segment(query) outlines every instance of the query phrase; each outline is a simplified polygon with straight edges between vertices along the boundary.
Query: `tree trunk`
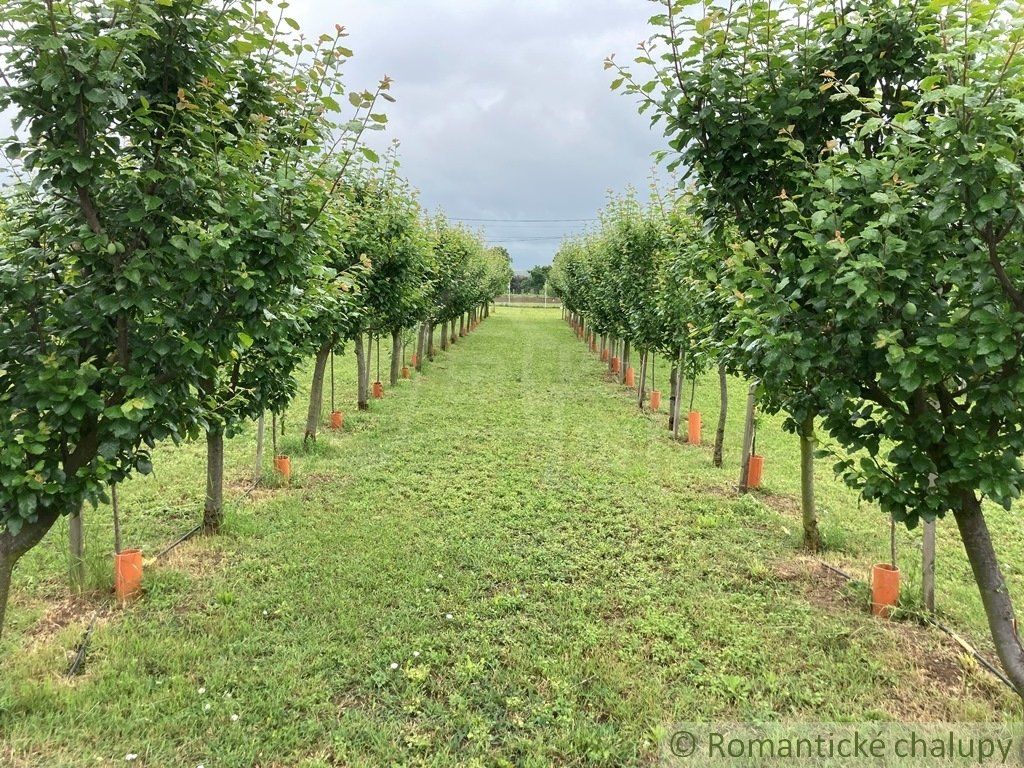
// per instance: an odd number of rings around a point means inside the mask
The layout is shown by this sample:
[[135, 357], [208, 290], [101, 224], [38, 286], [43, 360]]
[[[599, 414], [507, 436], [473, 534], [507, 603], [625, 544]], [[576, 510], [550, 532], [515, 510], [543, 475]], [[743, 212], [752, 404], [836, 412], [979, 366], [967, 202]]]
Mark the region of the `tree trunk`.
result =
[[683, 389], [685, 381], [684, 374], [684, 351], [680, 349], [676, 356], [677, 364], [677, 390], [672, 423], [673, 427], [673, 439], [677, 441], [679, 440], [681, 428], [681, 409], [683, 401]]
[[484, 318], [488, 318], [490, 315], [490, 302], [486, 302], [484, 306], [484, 310], [483, 315]]
[[3, 631], [10, 590], [13, 569], [20, 558], [39, 543], [60, 516], [55, 510], [39, 513], [35, 522], [25, 522], [17, 535], [12, 535], [7, 528], [0, 533], [0, 638]]
[[218, 426], [207, 431], [207, 473], [206, 496], [203, 519], [203, 529], [206, 534], [215, 534], [219, 532], [223, 521], [223, 488], [224, 466], [224, 433], [223, 428]]
[[625, 383], [626, 370], [629, 365], [630, 355], [630, 343], [628, 339], [623, 341], [623, 347], [622, 358], [620, 364], [620, 368], [618, 376], [618, 381], [620, 385]]
[[334, 344], [333, 340], [324, 343], [317, 352], [315, 359], [305, 433], [303, 441], [304, 445], [316, 441], [318, 428], [322, 415], [324, 382], [327, 364]]
[[749, 386], [746, 410], [744, 434], [741, 457], [741, 469], [738, 487], [740, 493], [748, 493], [748, 475], [754, 426], [754, 414], [756, 402], [756, 381]]
[[355, 338], [355, 350], [357, 361], [357, 371], [358, 387], [357, 406], [360, 411], [369, 410], [368, 383], [369, 365], [364, 344], [364, 338], [362, 333], [358, 333]]
[[973, 491], [963, 492], [961, 508], [953, 512], [983, 603], [994, 643], [1005, 672], [1020, 697], [1024, 698], [1024, 648], [1017, 634], [1016, 619], [1008, 589], [1000, 569], [980, 503]]
[[924, 520], [923, 527], [922, 566], [922, 603], [925, 610], [931, 614], [935, 614], [935, 571], [936, 549], [936, 520]]
[[403, 348], [401, 336], [401, 329], [392, 331], [392, 348], [390, 374], [390, 382], [391, 386], [396, 386], [399, 380], [402, 366], [402, 356]]
[[417, 355], [415, 369], [421, 372], [426, 349], [426, 345], [427, 323], [420, 323], [417, 341]]
[[821, 546], [821, 538], [816, 514], [814, 472], [814, 453], [816, 442], [814, 427], [814, 416], [810, 415], [806, 418], [801, 426], [800, 442], [801, 456], [801, 506], [805, 548], [812, 552], [820, 551]]
[[257, 421], [256, 448], [254, 475], [254, 482], [260, 482], [263, 476], [265, 433], [265, 417], [262, 412]]
[[428, 357], [431, 362], [433, 362], [435, 358], [435, 327], [433, 321], [430, 321], [428, 328]]
[[726, 368], [724, 364], [720, 364], [718, 371], [719, 375], [720, 397], [720, 410], [716, 433], [713, 457], [713, 465], [720, 468], [723, 466], [724, 440], [726, 426], [728, 407], [728, 385]]
[[465, 314], [460, 314], [459, 322], [459, 326], [458, 337], [464, 337], [466, 332]]
[[678, 359], [674, 359], [670, 374], [670, 388], [669, 409], [668, 428], [671, 432], [675, 433], [676, 404], [679, 397], [681, 378], [678, 363]]
[[447, 351], [449, 346], [448, 321], [442, 322], [440, 331], [441, 333], [441, 341], [440, 346], [442, 351]]
[[73, 591], [80, 592], [84, 591], [86, 578], [85, 567], [85, 545], [82, 513], [81, 509], [69, 518], [70, 577]]
[[643, 411], [646, 393], [646, 387], [648, 367], [648, 360], [649, 354], [647, 350], [644, 350], [641, 357], [641, 366], [638, 397], [639, 410]]

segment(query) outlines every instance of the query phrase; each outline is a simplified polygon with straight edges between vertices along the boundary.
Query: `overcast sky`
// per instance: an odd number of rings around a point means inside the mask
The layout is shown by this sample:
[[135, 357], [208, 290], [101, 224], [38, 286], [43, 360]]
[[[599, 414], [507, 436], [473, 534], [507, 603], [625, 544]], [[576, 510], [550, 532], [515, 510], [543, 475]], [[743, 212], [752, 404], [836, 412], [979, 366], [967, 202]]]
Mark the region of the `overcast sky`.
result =
[[[653, 11], [648, 0], [340, 0], [333, 2], [294, 0], [288, 12], [299, 21], [305, 34], [315, 37], [341, 23], [349, 29], [348, 45], [356, 52], [346, 75], [350, 86], [371, 88], [384, 73], [394, 78], [387, 137], [400, 139], [404, 173], [420, 191], [425, 205], [460, 219], [586, 219], [594, 217], [609, 189], [646, 188], [659, 138], [629, 98], [610, 92], [611, 75], [602, 69], [605, 56], [613, 52], [628, 61], [638, 42], [649, 34], [646, 21]], [[549, 263], [562, 235], [587, 225], [583, 223], [470, 223], [483, 228], [490, 242], [508, 247], [518, 270]]]

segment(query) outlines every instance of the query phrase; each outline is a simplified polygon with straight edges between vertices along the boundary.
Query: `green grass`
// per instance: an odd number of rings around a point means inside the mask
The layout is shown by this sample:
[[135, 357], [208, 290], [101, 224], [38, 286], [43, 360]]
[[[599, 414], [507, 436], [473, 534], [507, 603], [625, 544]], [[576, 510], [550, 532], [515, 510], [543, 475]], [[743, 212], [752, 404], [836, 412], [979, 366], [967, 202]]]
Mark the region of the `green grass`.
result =
[[[111, 602], [108, 510], [86, 512], [91, 581], [97, 591], [76, 604], [66, 600], [66, 529], [58, 528], [18, 566], [9, 628], [0, 645], [0, 764], [19, 766], [125, 765], [125, 754], [139, 754], [135, 766], [644, 765], [656, 763], [658, 742], [672, 722], [708, 719], [993, 719], [1018, 711], [1012, 698], [933, 630], [870, 619], [863, 584], [843, 585], [796, 551], [800, 527], [790, 497], [798, 488], [796, 441], [769, 419], [761, 427], [760, 445], [768, 457], [765, 495], [734, 496], [742, 385], [735, 383], [726, 470], [713, 469], [708, 449], [670, 443], [663, 416], [643, 416], [553, 311], [501, 308], [474, 333], [363, 414], [353, 412], [355, 379], [351, 357], [338, 359], [339, 404], [348, 412], [344, 434], [325, 433], [308, 455], [300, 448], [301, 397], [287, 417], [283, 449], [293, 455], [294, 483], [241, 498], [252, 474], [252, 429], [229, 442], [227, 456], [233, 492], [223, 536], [188, 542], [163, 563], [147, 562], [144, 597], [122, 611]], [[122, 493], [126, 542], [153, 553], [199, 520], [203, 491], [203, 449], [161, 447], [154, 476], [128, 483]], [[829, 477], [823, 463], [819, 487], [829, 558], [860, 574], [885, 553], [885, 522]], [[939, 601], [949, 620], [981, 639], [978, 602], [948, 525], [941, 526]], [[99, 614], [84, 675], [70, 682], [61, 676], [93, 610]], [[992, 526], [1011, 565], [1024, 562], [1010, 515], [997, 515]], [[715, 420], [717, 384], [701, 380], [697, 400], [708, 424]], [[913, 560], [913, 538], [902, 536], [906, 567]]]

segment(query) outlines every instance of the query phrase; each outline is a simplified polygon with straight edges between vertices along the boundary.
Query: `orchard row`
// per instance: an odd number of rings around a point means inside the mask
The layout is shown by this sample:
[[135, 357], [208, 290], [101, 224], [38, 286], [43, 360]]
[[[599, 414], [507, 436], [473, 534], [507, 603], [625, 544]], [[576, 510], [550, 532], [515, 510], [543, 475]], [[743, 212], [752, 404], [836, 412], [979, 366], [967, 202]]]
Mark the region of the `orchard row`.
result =
[[664, 132], [667, 168], [685, 170], [684, 193], [678, 201], [643, 206], [629, 199], [611, 204], [599, 235], [564, 246], [553, 278], [567, 306], [599, 335], [609, 334], [625, 345], [671, 354], [685, 377], [711, 365], [755, 381], [759, 407], [783, 414], [802, 442], [804, 535], [807, 546], [818, 547], [812, 468], [816, 424], [839, 446], [835, 470], [865, 498], [908, 527], [950, 515], [958, 528], [1004, 669], [1019, 693], [1024, 694], [1024, 648], [986, 519], [984, 501], [1010, 508], [1024, 486], [1024, 11], [1017, 0], [853, 3], [829, 0], [705, 4], [696, 15], [689, 0], [661, 0], [652, 35], [629, 66], [607, 60], [615, 89], [627, 92]]
[[223, 441], [246, 421], [281, 412], [296, 394], [295, 369], [312, 356], [316, 362], [307, 438], [316, 439], [326, 360], [352, 341], [360, 361], [360, 407], [366, 407], [369, 382], [368, 345], [385, 335], [400, 352], [411, 336], [418, 337], [417, 355], [429, 354], [436, 327], [448, 337], [456, 324], [474, 323], [511, 276], [506, 252], [487, 250], [479, 236], [436, 216], [428, 218], [399, 172], [395, 150], [382, 159], [363, 142], [368, 132], [386, 126], [382, 105], [392, 100], [387, 77], [373, 90], [349, 89], [341, 72], [351, 55], [342, 26], [318, 37], [304, 37], [282, 4], [113, 0], [109, 2], [9, 0], [0, 37], [0, 108], [15, 113], [16, 136], [3, 146], [14, 167], [0, 213], [0, 628], [15, 563], [65, 514], [77, 518], [84, 504], [104, 501], [120, 481], [152, 470], [151, 451], [159, 441], [207, 439], [209, 467], [204, 527], [216, 532], [223, 513]]

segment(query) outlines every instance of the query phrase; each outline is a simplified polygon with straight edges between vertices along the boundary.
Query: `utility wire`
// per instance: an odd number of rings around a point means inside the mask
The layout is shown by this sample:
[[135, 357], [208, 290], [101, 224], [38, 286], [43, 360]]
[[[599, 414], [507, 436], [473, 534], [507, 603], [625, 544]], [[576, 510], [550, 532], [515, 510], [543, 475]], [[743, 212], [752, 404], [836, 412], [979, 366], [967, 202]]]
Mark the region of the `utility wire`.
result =
[[499, 219], [448, 217], [453, 221], [470, 222], [495, 223], [529, 223], [533, 224], [542, 223], [582, 223], [599, 221], [594, 218], [570, 219]]

